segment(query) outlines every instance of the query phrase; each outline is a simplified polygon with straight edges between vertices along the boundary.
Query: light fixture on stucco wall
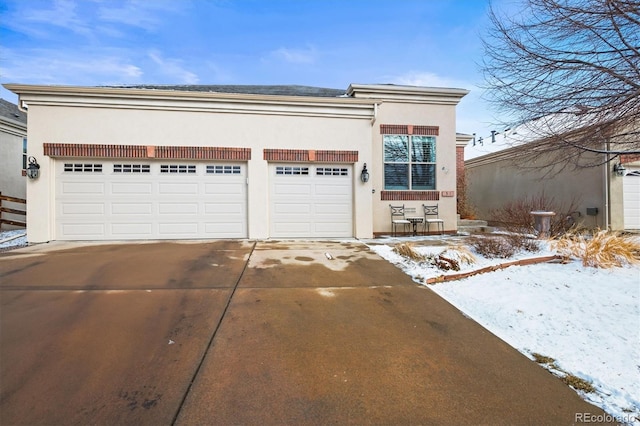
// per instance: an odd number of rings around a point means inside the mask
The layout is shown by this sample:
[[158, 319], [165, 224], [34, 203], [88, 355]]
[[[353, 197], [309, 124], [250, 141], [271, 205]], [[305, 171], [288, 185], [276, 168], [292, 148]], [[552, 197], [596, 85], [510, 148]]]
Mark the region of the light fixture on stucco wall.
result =
[[368, 172], [366, 163], [365, 162], [360, 177], [362, 182], [364, 183], [368, 182], [369, 178], [369, 172]]
[[615, 173], [619, 176], [624, 176], [625, 174], [626, 168], [620, 163], [616, 163], [618, 164], [614, 164], [613, 169], [614, 173]]
[[39, 174], [40, 165], [37, 163], [36, 159], [32, 156], [28, 159], [29, 163], [26, 170], [26, 174], [30, 179], [34, 179], [38, 178]]

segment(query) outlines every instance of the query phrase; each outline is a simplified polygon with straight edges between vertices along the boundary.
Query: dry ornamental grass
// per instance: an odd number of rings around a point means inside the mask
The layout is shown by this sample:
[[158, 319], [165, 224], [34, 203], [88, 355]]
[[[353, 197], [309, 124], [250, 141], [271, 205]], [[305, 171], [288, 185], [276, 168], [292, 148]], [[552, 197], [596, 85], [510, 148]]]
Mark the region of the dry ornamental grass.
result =
[[394, 252], [404, 257], [406, 257], [416, 261], [421, 261], [425, 259], [425, 257], [419, 253], [414, 249], [412, 244], [408, 243], [401, 243], [395, 245], [393, 249]]
[[560, 255], [567, 257], [575, 257], [581, 259], [584, 266], [603, 268], [619, 267], [625, 265], [629, 265], [640, 264], [640, 238], [631, 236], [624, 236], [617, 232], [613, 232], [604, 230], [600, 230], [593, 235], [585, 234], [567, 234], [552, 242], [552, 248], [558, 251]]

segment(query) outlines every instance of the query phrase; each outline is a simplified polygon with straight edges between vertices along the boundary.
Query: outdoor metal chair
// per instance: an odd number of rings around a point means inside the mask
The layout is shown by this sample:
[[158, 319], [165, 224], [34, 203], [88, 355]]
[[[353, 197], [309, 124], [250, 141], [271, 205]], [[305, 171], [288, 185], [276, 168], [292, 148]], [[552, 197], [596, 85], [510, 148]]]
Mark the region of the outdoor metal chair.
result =
[[444, 234], [444, 220], [439, 218], [438, 211], [438, 205], [424, 205], [423, 203], [424, 219], [423, 232], [427, 234], [430, 230], [430, 224], [436, 224], [437, 228], [441, 234]]
[[391, 213], [392, 234], [395, 236], [397, 231], [397, 228], [400, 224], [404, 227], [403, 231], [406, 232], [406, 230], [411, 224], [411, 222], [405, 218], [405, 205], [400, 206], [396, 206], [390, 205]]

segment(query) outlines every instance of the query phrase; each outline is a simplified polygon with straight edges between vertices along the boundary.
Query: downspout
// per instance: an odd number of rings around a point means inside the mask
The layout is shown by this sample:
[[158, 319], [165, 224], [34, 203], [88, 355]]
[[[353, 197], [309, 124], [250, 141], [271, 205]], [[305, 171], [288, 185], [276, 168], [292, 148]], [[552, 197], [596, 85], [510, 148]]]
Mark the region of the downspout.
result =
[[28, 106], [24, 100], [23, 102], [20, 95], [18, 95], [18, 109], [23, 112], [28, 113]]

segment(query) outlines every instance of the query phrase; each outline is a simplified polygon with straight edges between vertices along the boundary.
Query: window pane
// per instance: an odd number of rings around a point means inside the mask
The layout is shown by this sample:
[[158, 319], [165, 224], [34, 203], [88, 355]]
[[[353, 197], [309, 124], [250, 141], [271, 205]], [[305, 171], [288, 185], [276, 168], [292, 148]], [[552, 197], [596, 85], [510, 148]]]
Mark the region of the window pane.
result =
[[22, 169], [27, 169], [27, 138], [23, 138], [23, 142], [22, 147], [23, 151], [22, 160]]
[[412, 161], [417, 162], [436, 162], [435, 149], [435, 138], [431, 136], [412, 136]]
[[408, 168], [408, 164], [385, 164], [384, 167], [385, 189], [390, 190], [400, 190], [409, 189]]
[[384, 162], [409, 162], [409, 151], [408, 136], [394, 135], [383, 135], [384, 151]]
[[424, 190], [435, 189], [435, 164], [412, 164], [412, 190]]

